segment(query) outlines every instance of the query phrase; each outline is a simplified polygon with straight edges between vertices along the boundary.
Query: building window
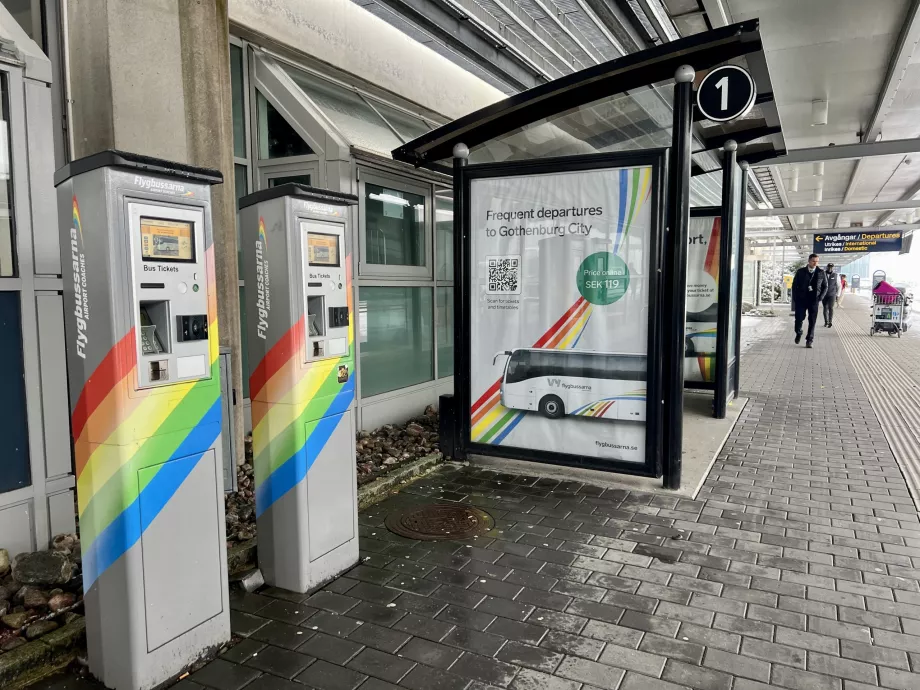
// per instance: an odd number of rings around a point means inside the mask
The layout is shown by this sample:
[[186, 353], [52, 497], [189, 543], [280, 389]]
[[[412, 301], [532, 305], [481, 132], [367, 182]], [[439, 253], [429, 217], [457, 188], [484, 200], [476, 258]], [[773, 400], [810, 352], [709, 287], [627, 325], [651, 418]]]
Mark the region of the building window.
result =
[[261, 93], [257, 93], [259, 145], [259, 158], [265, 160], [314, 154], [309, 146], [287, 121]]
[[453, 287], [437, 287], [437, 327], [436, 331], [438, 358], [438, 378], [453, 376], [454, 372], [454, 355], [453, 304]]
[[451, 191], [445, 190], [437, 190], [435, 200], [435, 217], [437, 253], [436, 276], [438, 281], [450, 281], [454, 280], [453, 269], [454, 256], [453, 243], [453, 195]]
[[4, 73], [0, 78], [0, 126], [0, 277], [10, 277], [18, 274], [16, 263], [14, 220], [12, 206], [12, 174], [10, 157], [8, 81]]
[[426, 200], [424, 196], [390, 187], [367, 183], [364, 191], [365, 213], [365, 263], [392, 266], [425, 266], [425, 222]]
[[250, 376], [249, 365], [248, 340], [245, 301], [245, 288], [240, 286], [239, 290], [240, 316], [241, 340], [241, 356], [242, 378], [243, 398], [249, 398], [250, 391], [249, 374]]
[[0, 417], [0, 437], [3, 441], [3, 457], [0, 475], [0, 493], [22, 488], [31, 485], [29, 444], [28, 440], [22, 340], [20, 312], [20, 292], [0, 292], [0, 361], [4, 362], [5, 370], [0, 379], [0, 397], [4, 402], [4, 412]]
[[434, 365], [432, 316], [432, 289], [423, 287], [368, 286], [359, 288], [360, 381], [363, 398], [433, 380]]

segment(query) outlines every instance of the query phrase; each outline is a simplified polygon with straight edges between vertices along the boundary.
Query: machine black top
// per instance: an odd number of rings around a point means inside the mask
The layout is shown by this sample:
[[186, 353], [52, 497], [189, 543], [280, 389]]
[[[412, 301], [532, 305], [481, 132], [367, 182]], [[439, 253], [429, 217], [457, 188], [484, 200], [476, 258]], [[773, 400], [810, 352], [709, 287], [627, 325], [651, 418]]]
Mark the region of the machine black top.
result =
[[240, 210], [249, 206], [262, 202], [286, 196], [292, 196], [312, 201], [334, 205], [357, 205], [359, 201], [358, 197], [351, 194], [333, 191], [295, 183], [287, 183], [249, 194], [240, 198], [238, 206]]
[[74, 176], [103, 167], [114, 167], [138, 171], [149, 174], [161, 174], [179, 177], [195, 183], [210, 184], [223, 184], [223, 174], [218, 170], [193, 166], [143, 155], [115, 150], [106, 150], [71, 162], [55, 172], [54, 179], [55, 187]]

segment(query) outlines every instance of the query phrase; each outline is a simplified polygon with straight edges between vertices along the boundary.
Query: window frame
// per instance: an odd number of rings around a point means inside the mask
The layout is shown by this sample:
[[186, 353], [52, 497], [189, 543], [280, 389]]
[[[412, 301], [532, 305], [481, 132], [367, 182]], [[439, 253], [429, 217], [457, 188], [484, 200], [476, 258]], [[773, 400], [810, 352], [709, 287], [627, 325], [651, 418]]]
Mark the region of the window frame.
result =
[[[362, 277], [390, 277], [396, 279], [412, 279], [430, 281], [434, 280], [433, 251], [434, 246], [433, 231], [433, 194], [432, 185], [401, 176], [383, 173], [358, 165], [358, 188], [359, 201], [358, 208], [359, 248], [358, 274]], [[367, 230], [366, 187], [368, 183], [421, 196], [425, 199], [425, 210], [422, 230], [424, 242], [424, 264], [420, 266], [374, 264], [367, 262]]]

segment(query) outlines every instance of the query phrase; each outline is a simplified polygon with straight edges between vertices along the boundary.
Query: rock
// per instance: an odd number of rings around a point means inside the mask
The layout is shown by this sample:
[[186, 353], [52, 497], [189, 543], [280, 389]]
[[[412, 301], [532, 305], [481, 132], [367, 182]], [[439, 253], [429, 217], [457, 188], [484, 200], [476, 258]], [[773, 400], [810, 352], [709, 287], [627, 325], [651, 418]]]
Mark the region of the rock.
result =
[[264, 585], [265, 583], [264, 577], [259, 569], [254, 569], [241, 578], [240, 583], [241, 587], [247, 592], [251, 593], [256, 591]]
[[25, 612], [19, 613], [11, 613], [0, 617], [0, 621], [9, 628], [17, 630], [23, 627], [34, 615]]
[[23, 587], [23, 593], [22, 600], [25, 607], [34, 609], [47, 607], [48, 603], [48, 600], [42, 591], [36, 587], [30, 586]]
[[51, 611], [58, 612], [71, 606], [75, 603], [76, 597], [74, 594], [61, 592], [52, 596], [49, 600], [47, 604]]
[[9, 601], [5, 600], [0, 600], [0, 616], [3, 616], [9, 613], [11, 605]]
[[384, 466], [385, 465], [393, 465], [397, 463], [397, 459], [392, 457], [389, 457], [383, 461]]
[[69, 624], [75, 620], [81, 619], [83, 616], [72, 611], [66, 613], [62, 616], [62, 620], [65, 625]]
[[240, 529], [237, 533], [237, 539], [240, 541], [246, 541], [254, 538], [255, 535], [253, 531], [246, 529]]
[[0, 549], [0, 577], [3, 577], [10, 573], [11, 567], [11, 563], [9, 554], [6, 549]]
[[420, 436], [424, 433], [424, 429], [418, 424], [414, 422], [411, 423], [406, 426], [406, 433], [412, 436], [416, 437]]
[[42, 551], [31, 553], [23, 553], [16, 556], [12, 569], [15, 579], [22, 584], [41, 585], [55, 585], [66, 584], [72, 579], [74, 568], [73, 564], [64, 553], [54, 551]]
[[73, 548], [77, 544], [79, 540], [75, 534], [59, 534], [52, 539], [52, 550], [68, 554], [72, 553]]
[[57, 629], [59, 627], [56, 622], [48, 620], [41, 620], [29, 625], [25, 632], [26, 639], [33, 640], [38, 638], [45, 634]]
[[11, 651], [25, 644], [26, 644], [26, 640], [18, 636], [14, 636], [9, 638], [0, 645], [0, 651], [7, 652]]

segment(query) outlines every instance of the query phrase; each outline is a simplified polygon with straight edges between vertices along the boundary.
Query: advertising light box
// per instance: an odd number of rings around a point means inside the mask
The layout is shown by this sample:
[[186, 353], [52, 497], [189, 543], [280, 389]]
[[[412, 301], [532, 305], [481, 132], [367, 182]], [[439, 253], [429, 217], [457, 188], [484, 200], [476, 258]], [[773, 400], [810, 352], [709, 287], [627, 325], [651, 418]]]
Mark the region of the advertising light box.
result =
[[650, 323], [654, 317], [657, 232], [655, 224], [655, 166], [641, 165], [547, 173], [476, 177], [469, 181], [469, 270], [470, 386], [469, 430], [471, 443], [577, 456], [637, 465], [647, 462], [648, 388], [655, 364], [649, 362]]

